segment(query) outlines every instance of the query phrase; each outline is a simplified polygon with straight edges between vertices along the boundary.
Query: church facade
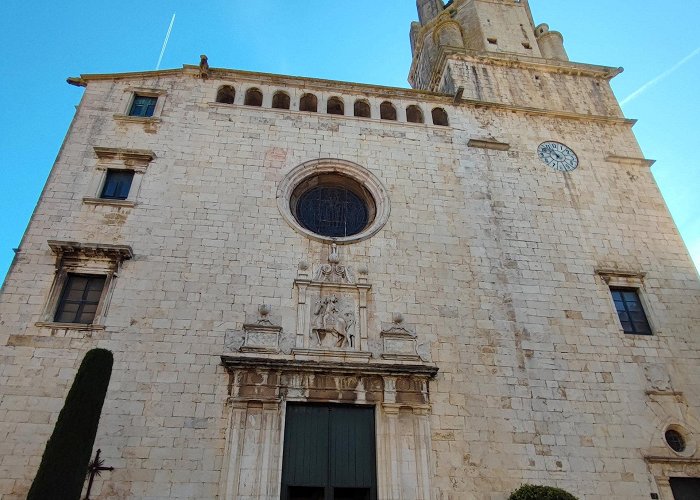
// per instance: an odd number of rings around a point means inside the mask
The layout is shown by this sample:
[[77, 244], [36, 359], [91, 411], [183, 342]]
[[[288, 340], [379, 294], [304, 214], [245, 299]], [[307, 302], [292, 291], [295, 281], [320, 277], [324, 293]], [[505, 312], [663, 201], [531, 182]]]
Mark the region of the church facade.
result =
[[0, 317], [0, 499], [24, 499], [83, 354], [96, 346], [113, 351], [115, 363], [95, 445], [111, 470], [95, 480], [93, 499], [503, 500], [522, 483], [556, 485], [585, 500], [658, 498], [664, 500], [695, 499], [700, 484], [700, 281], [631, 130], [634, 122], [624, 117], [609, 85], [620, 69], [568, 61], [561, 34], [534, 23], [526, 0], [417, 0], [419, 19], [409, 30], [413, 56], [408, 89], [210, 68], [206, 59], [180, 69], [69, 78], [86, 90], [1, 292]]

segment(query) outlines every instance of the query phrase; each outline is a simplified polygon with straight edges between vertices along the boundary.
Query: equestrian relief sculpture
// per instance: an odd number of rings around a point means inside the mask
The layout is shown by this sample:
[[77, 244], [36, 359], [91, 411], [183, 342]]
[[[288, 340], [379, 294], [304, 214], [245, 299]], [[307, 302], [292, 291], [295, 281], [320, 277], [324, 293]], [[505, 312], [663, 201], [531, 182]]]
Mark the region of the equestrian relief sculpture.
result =
[[355, 317], [352, 311], [344, 310], [342, 301], [334, 294], [319, 299], [314, 310], [314, 317], [312, 330], [312, 337], [319, 347], [323, 348], [346, 349], [355, 349], [355, 339], [353, 327], [355, 321]]

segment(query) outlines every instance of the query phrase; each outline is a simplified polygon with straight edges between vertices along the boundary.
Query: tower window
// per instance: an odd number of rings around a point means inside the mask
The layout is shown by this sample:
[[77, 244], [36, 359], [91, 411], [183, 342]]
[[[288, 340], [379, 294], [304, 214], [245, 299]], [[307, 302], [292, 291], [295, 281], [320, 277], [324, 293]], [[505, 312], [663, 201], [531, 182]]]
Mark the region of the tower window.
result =
[[233, 104], [235, 99], [235, 89], [231, 86], [226, 85], [219, 88], [216, 98], [216, 102], [221, 103], [229, 104]]
[[432, 111], [432, 119], [434, 125], [443, 126], [449, 126], [448, 116], [445, 110], [441, 108], [434, 108]]
[[328, 100], [327, 105], [327, 113], [337, 115], [344, 115], [344, 102], [339, 97], [333, 97]]
[[651, 335], [652, 331], [644, 310], [637, 290], [632, 288], [615, 288], [611, 287], [610, 289], [617, 313], [623, 330], [626, 334]]
[[406, 113], [407, 117], [407, 121], [413, 123], [424, 123], [423, 113], [419, 107], [415, 105], [407, 106]]
[[380, 115], [381, 119], [387, 120], [391, 120], [396, 121], [397, 117], [396, 109], [392, 103], [385, 101], [380, 106]]
[[354, 116], [358, 117], [371, 118], [371, 111], [369, 103], [363, 100], [357, 100], [354, 104]]
[[262, 106], [263, 96], [262, 92], [256, 88], [252, 88], [247, 90], [246, 92], [244, 104], [249, 106], [253, 106], [258, 107]]
[[65, 323], [91, 324], [95, 316], [105, 283], [105, 276], [99, 276], [72, 274], [68, 274], [54, 318], [54, 322]]
[[135, 94], [131, 107], [129, 111], [129, 116], [142, 117], [151, 117], [153, 116], [158, 98], [154, 96], [146, 96]]
[[109, 169], [106, 175], [104, 184], [100, 196], [102, 199], [125, 200], [127, 199], [130, 190], [134, 175], [134, 170], [114, 169]]
[[316, 95], [311, 94], [304, 94], [301, 99], [299, 107], [300, 111], [313, 112], [317, 112], [318, 107], [318, 103]]
[[290, 98], [288, 94], [281, 91], [277, 91], [273, 96], [272, 104], [272, 108], [279, 109], [290, 109]]

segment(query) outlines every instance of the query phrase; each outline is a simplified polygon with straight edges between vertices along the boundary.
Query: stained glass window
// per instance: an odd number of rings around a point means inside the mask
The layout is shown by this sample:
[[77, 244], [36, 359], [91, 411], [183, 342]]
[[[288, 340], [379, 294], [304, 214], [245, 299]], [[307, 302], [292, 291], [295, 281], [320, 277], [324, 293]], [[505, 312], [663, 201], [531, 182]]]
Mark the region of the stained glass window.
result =
[[307, 191], [300, 196], [297, 204], [296, 215], [300, 223], [307, 229], [319, 235], [330, 237], [343, 237], [355, 235], [360, 232], [367, 226], [369, 216], [367, 207], [364, 201], [351, 190], [343, 186], [318, 186]]

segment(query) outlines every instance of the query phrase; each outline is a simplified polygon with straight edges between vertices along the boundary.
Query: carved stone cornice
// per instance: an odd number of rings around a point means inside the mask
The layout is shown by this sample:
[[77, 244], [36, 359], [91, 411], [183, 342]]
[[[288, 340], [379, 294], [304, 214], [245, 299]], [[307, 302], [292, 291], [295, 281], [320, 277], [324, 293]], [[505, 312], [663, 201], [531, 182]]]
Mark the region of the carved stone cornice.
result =
[[278, 372], [296, 372], [317, 373], [337, 375], [350, 375], [409, 376], [420, 377], [432, 379], [438, 374], [438, 366], [424, 364], [395, 363], [378, 361], [372, 362], [356, 362], [339, 364], [334, 362], [328, 362], [313, 360], [300, 360], [285, 356], [271, 356], [261, 357], [242, 354], [222, 354], [221, 358], [222, 364], [227, 370], [244, 370], [251, 369], [266, 370]]
[[54, 254], [61, 258], [72, 256], [91, 257], [103, 258], [117, 262], [121, 262], [133, 258], [133, 251], [131, 247], [127, 245], [120, 245], [93, 243], [82, 243], [69, 241], [49, 240], [48, 244]]
[[628, 271], [624, 271], [612, 269], [595, 269], [595, 274], [599, 275], [603, 281], [608, 284], [615, 278], [621, 278], [626, 280], [630, 280], [637, 281], [641, 283], [645, 279], [646, 273], [642, 272]]
[[128, 161], [129, 160], [149, 163], [157, 157], [154, 152], [150, 150], [101, 147], [96, 146], [93, 148], [96, 155], [99, 159], [120, 160]]

